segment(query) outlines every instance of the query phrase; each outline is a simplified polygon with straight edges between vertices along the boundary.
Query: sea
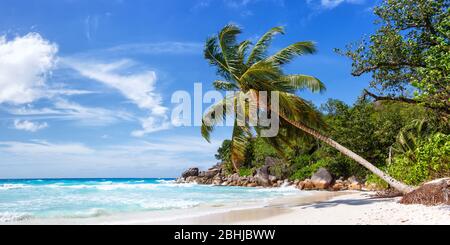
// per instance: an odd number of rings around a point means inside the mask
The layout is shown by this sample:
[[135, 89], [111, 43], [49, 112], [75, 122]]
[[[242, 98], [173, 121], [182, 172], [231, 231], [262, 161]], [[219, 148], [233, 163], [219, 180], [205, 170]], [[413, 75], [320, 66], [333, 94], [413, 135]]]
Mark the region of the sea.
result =
[[158, 212], [172, 210], [187, 210], [202, 206], [218, 207], [227, 204], [243, 205], [250, 202], [255, 203], [262, 203], [282, 197], [301, 195], [301, 191], [291, 187], [273, 189], [214, 186], [190, 184], [177, 184], [174, 179], [153, 179], [38, 179], [16, 180], [0, 180], [0, 223], [17, 222], [35, 219], [80, 219], [98, 217], [119, 214], [124, 214], [148, 212]]

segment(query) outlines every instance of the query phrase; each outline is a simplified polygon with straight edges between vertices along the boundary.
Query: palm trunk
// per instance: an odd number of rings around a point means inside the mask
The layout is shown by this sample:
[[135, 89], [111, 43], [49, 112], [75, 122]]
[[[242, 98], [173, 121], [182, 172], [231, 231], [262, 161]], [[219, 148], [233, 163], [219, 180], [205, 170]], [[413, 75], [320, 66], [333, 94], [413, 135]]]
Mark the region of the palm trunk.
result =
[[343, 154], [349, 157], [357, 162], [385, 181], [392, 187], [404, 194], [408, 193], [414, 190], [414, 188], [405, 184], [401, 183], [382, 171], [372, 164], [360, 156], [343, 146], [338, 143], [332, 139], [323, 135], [319, 132], [304, 125], [300, 123], [291, 120], [280, 113], [280, 117], [301, 130], [322, 141], [323, 142], [336, 149]]
[[239, 173], [240, 164], [239, 164], [237, 159], [232, 155], [231, 160], [235, 173]]

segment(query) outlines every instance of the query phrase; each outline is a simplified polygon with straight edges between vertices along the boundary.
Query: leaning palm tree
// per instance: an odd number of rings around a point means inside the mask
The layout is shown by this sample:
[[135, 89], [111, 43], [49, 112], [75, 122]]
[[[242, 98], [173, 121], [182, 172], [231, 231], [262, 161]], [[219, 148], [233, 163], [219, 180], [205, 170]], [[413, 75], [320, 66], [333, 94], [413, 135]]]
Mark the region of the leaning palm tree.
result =
[[[226, 105], [243, 103], [241, 99], [250, 97], [255, 101], [259, 101], [260, 91], [266, 91], [267, 93], [276, 92], [279, 98], [279, 107], [276, 113], [279, 118], [280, 132], [277, 136], [264, 138], [269, 144], [280, 150], [280, 145], [290, 145], [299, 137], [312, 137], [329, 145], [357, 162], [384, 180], [396, 189], [404, 193], [411, 192], [412, 188], [394, 179], [360, 156], [326, 136], [320, 133], [320, 129], [324, 125], [319, 113], [313, 109], [311, 105], [296, 95], [297, 91], [307, 89], [313, 92], [321, 92], [325, 90], [324, 84], [313, 76], [298, 74], [287, 75], [283, 72], [282, 68], [297, 56], [316, 53], [314, 42], [299, 42], [284, 48], [272, 55], [268, 55], [268, 49], [274, 37], [278, 34], [284, 34], [284, 29], [280, 27], [275, 27], [262, 36], [254, 45], [248, 40], [238, 43], [237, 36], [242, 32], [240, 28], [231, 24], [224, 27], [217, 36], [213, 36], [207, 40], [204, 52], [205, 57], [212, 66], [216, 67], [217, 73], [223, 80], [213, 82], [217, 90], [233, 91], [232, 95], [213, 105], [205, 115], [201, 129], [202, 135], [206, 140], [210, 142], [210, 135], [216, 125], [225, 119], [227, 113], [235, 113], [236, 109], [227, 111]], [[231, 155], [231, 160], [235, 169], [238, 170], [239, 166], [245, 159], [245, 148], [254, 132], [260, 134], [262, 127], [238, 124], [236, 117], [232, 134]], [[271, 108], [269, 103], [257, 105], [263, 110], [268, 112]], [[216, 115], [217, 111], [223, 111], [222, 115]]]

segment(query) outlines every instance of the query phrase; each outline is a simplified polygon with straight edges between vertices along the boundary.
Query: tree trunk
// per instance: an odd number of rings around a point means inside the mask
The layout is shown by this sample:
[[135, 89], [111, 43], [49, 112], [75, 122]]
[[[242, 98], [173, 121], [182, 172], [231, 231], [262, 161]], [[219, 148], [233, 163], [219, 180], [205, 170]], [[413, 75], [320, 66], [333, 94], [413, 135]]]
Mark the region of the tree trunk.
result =
[[414, 188], [405, 184], [401, 183], [382, 171], [372, 164], [360, 156], [343, 146], [338, 143], [330, 138], [323, 135], [319, 132], [304, 125], [300, 123], [291, 120], [280, 113], [280, 117], [296, 127], [336, 149], [343, 154], [349, 157], [357, 162], [385, 181], [391, 186], [402, 193], [406, 194], [414, 190]]
[[236, 158], [236, 157], [233, 156], [233, 153], [231, 153], [231, 160], [235, 173], [239, 173], [239, 170], [240, 166], [239, 162]]

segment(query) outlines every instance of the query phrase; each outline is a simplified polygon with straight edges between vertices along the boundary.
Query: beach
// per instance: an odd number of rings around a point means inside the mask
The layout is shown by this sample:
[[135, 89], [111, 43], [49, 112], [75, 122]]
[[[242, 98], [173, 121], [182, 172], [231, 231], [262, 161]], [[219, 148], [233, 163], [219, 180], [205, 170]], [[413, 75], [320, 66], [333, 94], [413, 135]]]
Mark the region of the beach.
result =
[[215, 207], [198, 207], [190, 209], [187, 216], [185, 210], [180, 210], [165, 212], [147, 212], [77, 219], [36, 219], [10, 223], [11, 224], [38, 225], [48, 224], [67, 225], [71, 224], [80, 225], [450, 225], [450, 206], [444, 206], [428, 207], [420, 205], [402, 205], [398, 203], [399, 198], [391, 198], [381, 199], [372, 197], [374, 193], [366, 192], [323, 192], [313, 191], [308, 195], [283, 197], [270, 201], [267, 205], [261, 206], [250, 205], [238, 207], [233, 204]]

